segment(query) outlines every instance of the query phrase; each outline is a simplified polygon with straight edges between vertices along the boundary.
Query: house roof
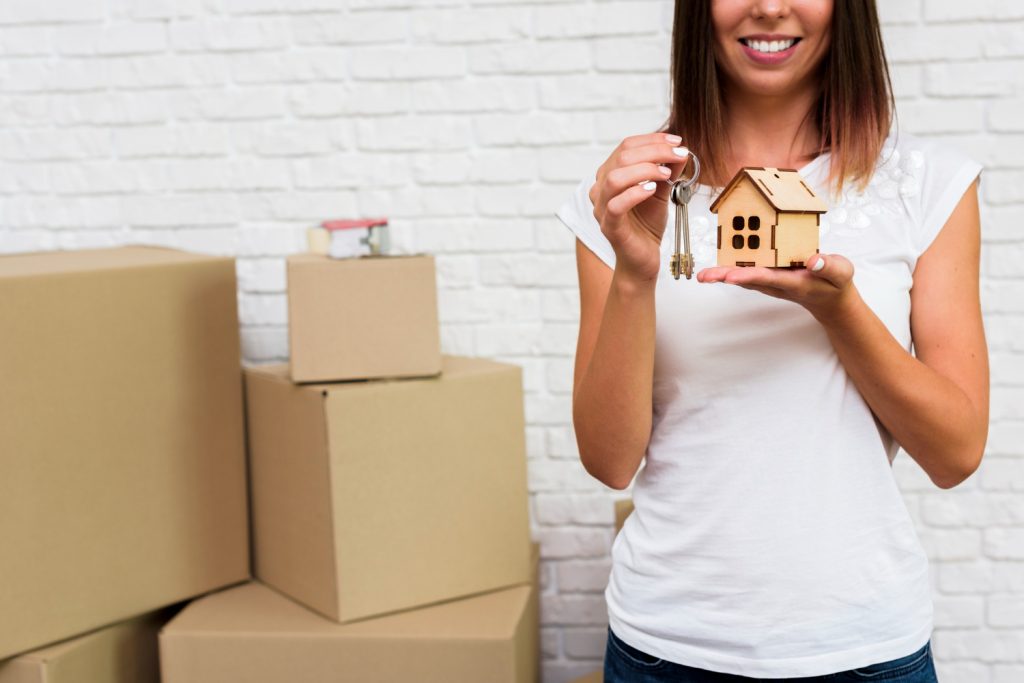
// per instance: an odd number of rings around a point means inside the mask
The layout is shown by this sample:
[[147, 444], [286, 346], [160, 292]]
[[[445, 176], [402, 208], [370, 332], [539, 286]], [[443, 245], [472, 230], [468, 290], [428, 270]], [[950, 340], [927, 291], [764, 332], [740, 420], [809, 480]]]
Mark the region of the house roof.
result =
[[718, 206], [742, 180], [749, 179], [754, 186], [776, 210], [785, 212], [808, 213], [824, 213], [828, 211], [827, 204], [813, 192], [796, 170], [788, 169], [753, 167], [743, 167], [733, 178], [710, 206], [711, 212], [717, 212]]

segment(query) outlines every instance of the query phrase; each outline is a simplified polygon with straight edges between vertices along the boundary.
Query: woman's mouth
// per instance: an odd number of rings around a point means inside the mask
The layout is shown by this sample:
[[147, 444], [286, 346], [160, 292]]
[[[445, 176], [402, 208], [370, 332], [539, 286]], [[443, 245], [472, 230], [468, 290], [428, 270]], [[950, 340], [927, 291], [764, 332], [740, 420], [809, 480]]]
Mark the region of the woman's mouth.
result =
[[801, 39], [797, 37], [774, 39], [764, 39], [756, 37], [738, 39], [744, 47], [744, 51], [753, 61], [763, 64], [776, 64], [785, 60], [792, 55]]

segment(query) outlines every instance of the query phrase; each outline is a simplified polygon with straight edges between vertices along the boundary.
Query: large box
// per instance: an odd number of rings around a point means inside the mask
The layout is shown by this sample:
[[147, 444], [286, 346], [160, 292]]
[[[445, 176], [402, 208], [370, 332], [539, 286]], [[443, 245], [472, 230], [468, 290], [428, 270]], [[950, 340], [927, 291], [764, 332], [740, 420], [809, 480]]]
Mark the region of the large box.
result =
[[163, 683], [393, 683], [400, 681], [420, 683], [537, 683], [539, 661], [538, 587], [534, 576], [529, 584], [350, 624], [339, 625], [309, 611], [257, 581], [194, 601], [160, 633], [160, 653]]
[[329, 381], [386, 377], [418, 377], [435, 375], [441, 371], [440, 337], [434, 256], [430, 255], [383, 256], [337, 259], [315, 254], [299, 254], [288, 257], [287, 262], [291, 378], [296, 382]]
[[159, 248], [130, 247], [0, 257], [0, 488], [0, 659], [120, 621], [249, 578], [249, 567], [242, 389], [234, 261]]
[[289, 380], [286, 365], [246, 368], [246, 384], [253, 509], [255, 573], [261, 580], [324, 615], [342, 623], [529, 581], [530, 538], [521, 367], [489, 360], [445, 355], [442, 375], [433, 378], [297, 385]]
[[160, 683], [158, 649], [158, 631], [176, 612], [177, 608], [167, 608], [31, 652], [0, 663], [0, 683]]

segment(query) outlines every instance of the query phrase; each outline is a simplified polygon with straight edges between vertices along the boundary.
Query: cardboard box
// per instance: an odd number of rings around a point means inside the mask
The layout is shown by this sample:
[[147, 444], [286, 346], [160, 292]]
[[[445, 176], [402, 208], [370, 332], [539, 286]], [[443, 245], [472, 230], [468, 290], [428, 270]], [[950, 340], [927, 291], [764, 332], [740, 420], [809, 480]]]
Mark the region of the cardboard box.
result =
[[535, 576], [531, 583], [410, 611], [344, 625], [337, 624], [307, 610], [259, 582], [223, 591], [193, 602], [160, 632], [160, 651], [163, 683], [394, 683], [401, 681], [421, 683], [536, 683], [539, 679], [538, 587]]
[[319, 253], [288, 256], [287, 265], [291, 378], [297, 382], [330, 381], [392, 377], [432, 377], [441, 371], [440, 337], [434, 256], [430, 255], [378, 256], [335, 260]]
[[627, 517], [632, 513], [634, 506], [631, 499], [621, 499], [615, 501], [615, 532], [618, 533], [622, 528]]
[[571, 683], [603, 683], [603, 671], [598, 671], [591, 674], [576, 679]]
[[249, 578], [249, 569], [242, 390], [234, 260], [158, 248], [133, 247], [0, 257], [0, 507], [0, 660]]
[[489, 360], [445, 355], [442, 375], [434, 378], [298, 385], [290, 382], [285, 365], [245, 369], [253, 509], [255, 575], [264, 582], [326, 616], [342, 623], [529, 581], [530, 538], [521, 367]]
[[92, 632], [88, 634], [18, 656], [0, 663], [0, 683], [159, 683], [158, 633], [160, 628], [177, 613], [178, 608], [168, 608]]

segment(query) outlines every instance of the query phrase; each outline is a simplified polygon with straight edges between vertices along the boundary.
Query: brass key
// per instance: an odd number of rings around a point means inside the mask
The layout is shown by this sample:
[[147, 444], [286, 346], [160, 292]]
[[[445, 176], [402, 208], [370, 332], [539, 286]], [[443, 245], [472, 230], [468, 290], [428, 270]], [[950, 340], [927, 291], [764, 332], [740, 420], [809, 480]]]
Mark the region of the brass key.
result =
[[[672, 181], [671, 200], [676, 206], [675, 219], [674, 251], [670, 263], [670, 271], [677, 281], [682, 271], [687, 279], [691, 279], [694, 264], [690, 246], [690, 236], [688, 218], [688, 203], [694, 194], [696, 181], [700, 171], [700, 163], [696, 156], [690, 151], [689, 155], [693, 161], [693, 175], [687, 179], [682, 178]], [[683, 231], [684, 253], [680, 254], [680, 235]]]

